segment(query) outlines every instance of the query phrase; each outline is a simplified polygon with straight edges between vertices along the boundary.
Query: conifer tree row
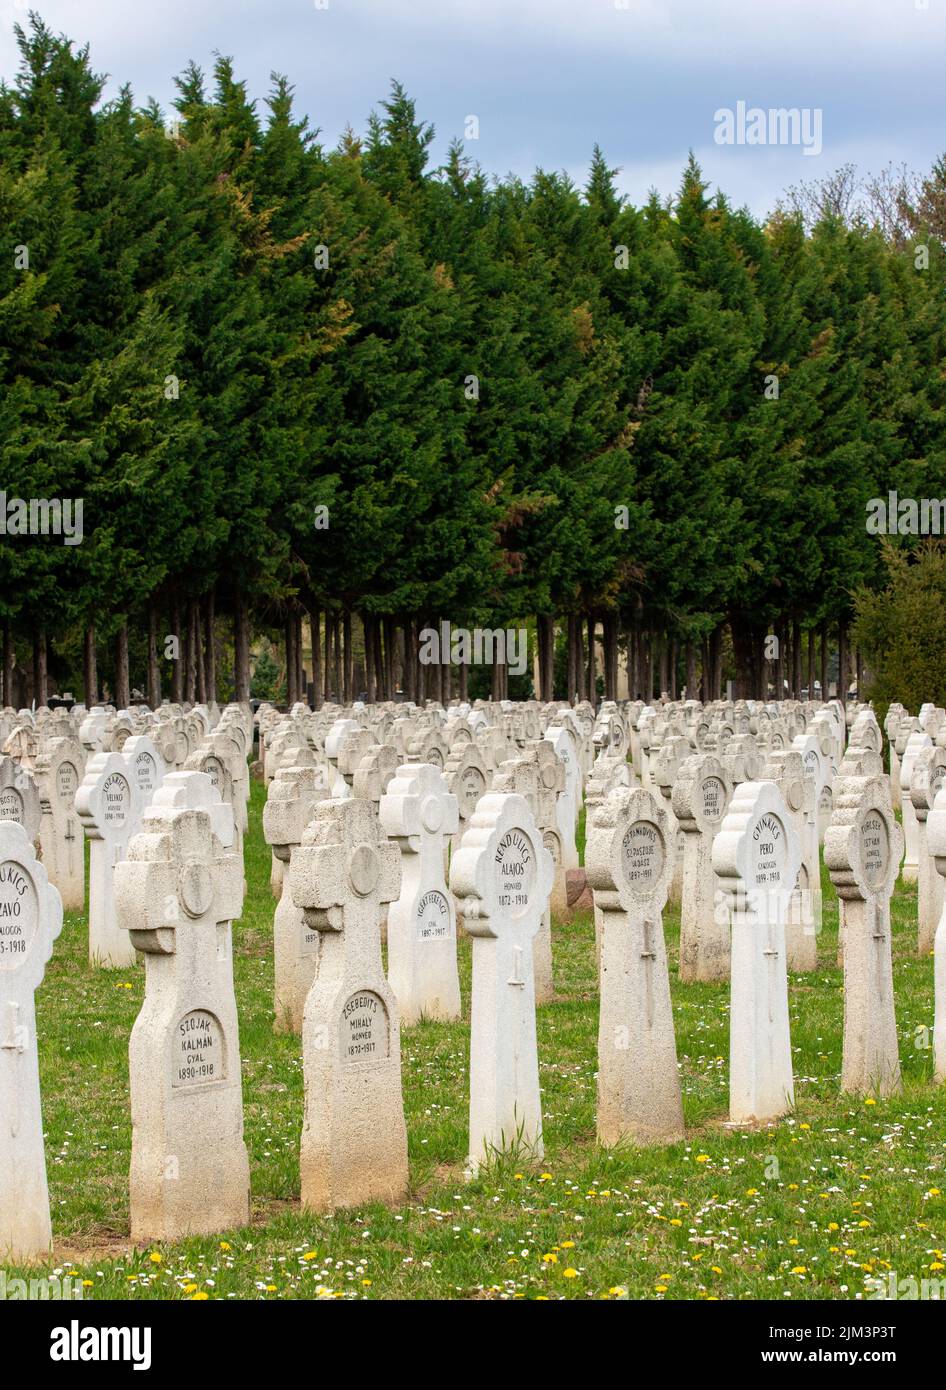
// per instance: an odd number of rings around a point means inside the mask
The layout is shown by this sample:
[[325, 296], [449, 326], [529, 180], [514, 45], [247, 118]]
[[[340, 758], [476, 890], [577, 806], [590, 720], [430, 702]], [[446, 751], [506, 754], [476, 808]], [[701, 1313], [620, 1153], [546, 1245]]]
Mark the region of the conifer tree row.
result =
[[[493, 180], [454, 142], [442, 167], [431, 167], [432, 132], [397, 82], [365, 128], [326, 150], [281, 74], [257, 104], [224, 56], [207, 76], [192, 64], [177, 80], [175, 110], [166, 114], [125, 88], [107, 102], [90, 54], [33, 19], [18, 33], [21, 67], [0, 88], [0, 491], [5, 499], [82, 499], [81, 544], [7, 530], [0, 540], [3, 703], [69, 686], [91, 702], [106, 683], [114, 699], [248, 697], [252, 654], [262, 637], [278, 644], [284, 696], [303, 696], [303, 665], [319, 697], [469, 694], [467, 669], [428, 668], [418, 661], [418, 632], [444, 620], [466, 628], [528, 625], [538, 650], [539, 696], [616, 693], [620, 661], [632, 696], [683, 688], [711, 699], [730, 676], [739, 695], [812, 687], [836, 652], [843, 686], [857, 659], [848, 637], [856, 589], [883, 584], [881, 552], [865, 526], [866, 502], [893, 489], [910, 498], [946, 495], [946, 158], [931, 171], [895, 233], [868, 218], [778, 210], [762, 222], [712, 192], [691, 157], [674, 200], [631, 207], [597, 147], [584, 189], [557, 173]], [[506, 695], [510, 677], [498, 667], [485, 694]]]

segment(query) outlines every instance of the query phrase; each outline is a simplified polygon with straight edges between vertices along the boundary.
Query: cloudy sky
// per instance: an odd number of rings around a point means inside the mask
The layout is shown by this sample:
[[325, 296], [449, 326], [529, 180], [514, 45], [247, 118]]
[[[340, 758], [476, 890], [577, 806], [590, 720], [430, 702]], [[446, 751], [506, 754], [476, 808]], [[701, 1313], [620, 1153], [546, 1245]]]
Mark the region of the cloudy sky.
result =
[[[417, 100], [419, 113], [436, 126], [435, 161], [475, 115], [480, 136], [468, 150], [490, 173], [528, 175], [536, 166], [563, 169], [583, 183], [592, 146], [599, 141], [627, 193], [638, 203], [652, 186], [664, 194], [675, 191], [688, 149], [693, 148], [711, 182], [762, 214], [789, 184], [823, 176], [846, 161], [875, 172], [889, 162], [925, 171], [946, 148], [946, 0], [620, 0], [156, 0], [0, 0], [0, 73], [8, 81], [17, 67], [13, 27], [33, 3], [49, 25], [90, 46], [95, 69], [110, 74], [109, 90], [128, 80], [140, 101], [153, 95], [167, 108], [174, 95], [172, 79], [190, 58], [209, 69], [215, 50], [232, 56], [253, 96], [264, 97], [272, 70], [286, 73], [296, 86], [297, 102], [331, 147], [347, 124], [363, 131], [367, 115], [397, 77]], [[797, 146], [716, 144], [717, 111], [749, 107], [820, 110], [822, 152], [808, 156]]]

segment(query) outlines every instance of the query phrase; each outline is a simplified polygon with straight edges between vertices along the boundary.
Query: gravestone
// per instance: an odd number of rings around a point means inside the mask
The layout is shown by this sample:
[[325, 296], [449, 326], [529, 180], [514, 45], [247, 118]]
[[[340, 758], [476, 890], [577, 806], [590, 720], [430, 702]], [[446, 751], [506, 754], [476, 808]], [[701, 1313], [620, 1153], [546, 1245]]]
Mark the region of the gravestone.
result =
[[444, 773], [448, 788], [456, 798], [458, 806], [458, 826], [451, 843], [452, 850], [457, 849], [467, 822], [474, 812], [479, 800], [486, 792], [491, 780], [491, 775], [479, 746], [472, 741], [455, 741], [451, 746]]
[[62, 928], [62, 904], [57, 890], [49, 884], [44, 866], [38, 861], [25, 827], [13, 819], [0, 819], [0, 1258], [24, 1263], [48, 1257], [52, 1243], [42, 1120], [34, 993], [41, 983], [54, 943]]
[[293, 900], [305, 913], [307, 926], [322, 933], [319, 967], [304, 1008], [303, 1040], [305, 1111], [300, 1164], [303, 1207], [326, 1212], [372, 1201], [398, 1202], [406, 1193], [408, 1178], [407, 1142], [401, 1086], [400, 1029], [397, 1002], [382, 970], [379, 918], [381, 904], [396, 900], [400, 885], [400, 851], [381, 836], [373, 807], [367, 800], [322, 801], [291, 860], [289, 876]]
[[884, 722], [889, 748], [889, 772], [893, 806], [894, 810], [901, 810], [900, 765], [900, 759], [897, 751], [896, 742], [901, 721], [906, 715], [905, 707], [897, 701], [888, 707]]
[[490, 792], [481, 799], [451, 865], [450, 887], [461, 903], [467, 930], [473, 938], [470, 1076], [470, 1171], [474, 1173], [497, 1154], [512, 1151], [535, 1161], [542, 1157], [542, 1123], [537, 1061], [533, 946], [551, 890], [553, 864], [525, 798], [517, 794]]
[[[934, 1026], [933, 1030], [934, 1080], [938, 1083], [946, 1082], [946, 900], [934, 938]], [[936, 793], [934, 805], [927, 818], [927, 845], [937, 873], [941, 879], [946, 875], [946, 785]]]
[[[232, 815], [217, 799], [205, 775], [184, 774], [195, 780], [160, 789], [115, 872], [115, 906], [119, 924], [145, 959], [145, 998], [130, 1037], [129, 1066], [133, 1132], [130, 1178], [131, 1240], [174, 1240], [224, 1231], [249, 1222], [249, 1162], [243, 1138], [242, 1079], [232, 960], [232, 922], [242, 914], [244, 865], [237, 850], [226, 849], [214, 831], [214, 815]], [[161, 804], [161, 799], [198, 801], [201, 805]]]
[[792, 971], [814, 971], [818, 964], [818, 934], [821, 924], [820, 869], [817, 767], [811, 760], [805, 761], [797, 736], [792, 747], [770, 751], [762, 778], [775, 782], [782, 794], [801, 846], [801, 860], [796, 884], [789, 901], [785, 929], [787, 968]]
[[[918, 728], [906, 734], [901, 761], [900, 775], [902, 824], [905, 840], [905, 855], [901, 870], [904, 882], [916, 882], [919, 874], [919, 838], [915, 811], [911, 794], [913, 770], [919, 753], [933, 744], [929, 735]], [[902, 721], [898, 735], [898, 746], [904, 735], [909, 721]]]
[[617, 788], [594, 812], [586, 846], [586, 866], [596, 905], [602, 912], [598, 1053], [597, 1132], [599, 1142], [609, 1146], [630, 1140], [640, 1144], [671, 1142], [684, 1138], [683, 1114], [662, 916], [673, 871], [673, 845], [669, 817], [654, 795], [639, 788]]
[[834, 811], [825, 842], [825, 862], [838, 895], [845, 902], [844, 975], [844, 1032], [841, 1086], [846, 1093], [886, 1096], [901, 1088], [893, 989], [890, 914], [890, 900], [903, 851], [903, 835], [893, 815], [886, 778], [846, 778], [838, 784]]
[[304, 912], [293, 902], [287, 870], [294, 850], [298, 847], [319, 803], [329, 797], [323, 769], [305, 765], [293, 767], [279, 767], [270, 783], [268, 796], [263, 811], [263, 834], [277, 860], [283, 867], [280, 896], [274, 919], [274, 1031], [301, 1034], [306, 1000], [318, 967], [320, 933], [306, 923]]
[[713, 848], [713, 864], [731, 913], [730, 1092], [730, 1121], [736, 1125], [774, 1120], [791, 1109], [794, 1103], [784, 923], [790, 896], [797, 880], [802, 852], [781, 793], [773, 782], [744, 782], [736, 789]]
[[167, 771], [163, 758], [151, 738], [146, 735], [133, 735], [126, 739], [122, 747], [121, 751], [140, 793], [142, 814], [152, 803], [156, 794], [163, 782]]
[[943, 909], [943, 879], [937, 872], [927, 844], [927, 820], [937, 794], [946, 781], [946, 747], [932, 746], [919, 751], [914, 763], [910, 794], [916, 822], [918, 867], [917, 872], [918, 897], [917, 902], [918, 932], [918, 954], [923, 957], [933, 951], [935, 935]]
[[[520, 756], [503, 763], [494, 776], [491, 790], [498, 793], [519, 795], [524, 798], [535, 821], [541, 838], [545, 845], [544, 830], [538, 819], [539, 781], [539, 765], [534, 758]], [[550, 895], [544, 903], [540, 925], [532, 944], [533, 989], [536, 1003], [550, 1002], [555, 996], [553, 968]], [[555, 861], [553, 856], [553, 887], [556, 869]]]
[[720, 909], [712, 857], [712, 846], [732, 797], [732, 783], [723, 762], [713, 753], [694, 753], [682, 762], [672, 791], [673, 811], [683, 838], [683, 878], [680, 927], [679, 972], [681, 981], [728, 981], [730, 970], [730, 944], [728, 914]]
[[11, 820], [23, 825], [31, 844], [38, 845], [41, 825], [41, 801], [38, 787], [31, 771], [9, 756], [3, 755], [0, 759], [0, 820]]
[[58, 889], [65, 909], [82, 912], [85, 900], [85, 875], [84, 840], [81, 821], [75, 811], [75, 795], [83, 775], [84, 755], [78, 742], [72, 738], [56, 737], [45, 743], [37, 758], [35, 777], [39, 792], [41, 813], [39, 836], [43, 861], [51, 880]]
[[401, 884], [399, 897], [388, 906], [388, 980], [396, 996], [402, 1024], [411, 1025], [423, 1018], [451, 1021], [460, 1018], [461, 1006], [457, 960], [455, 908], [444, 877], [444, 842], [458, 827], [457, 799], [448, 789], [442, 772], [432, 764], [407, 763], [401, 766], [380, 801], [379, 816], [382, 829], [399, 848], [401, 855]]
[[91, 756], [75, 796], [75, 809], [90, 842], [89, 893], [89, 959], [94, 964], [109, 968], [119, 968], [135, 964], [135, 950], [130, 935], [120, 930], [116, 917], [114, 897], [114, 869], [125, 856], [130, 839], [138, 830], [141, 818], [141, 794], [122, 754], [101, 752]]

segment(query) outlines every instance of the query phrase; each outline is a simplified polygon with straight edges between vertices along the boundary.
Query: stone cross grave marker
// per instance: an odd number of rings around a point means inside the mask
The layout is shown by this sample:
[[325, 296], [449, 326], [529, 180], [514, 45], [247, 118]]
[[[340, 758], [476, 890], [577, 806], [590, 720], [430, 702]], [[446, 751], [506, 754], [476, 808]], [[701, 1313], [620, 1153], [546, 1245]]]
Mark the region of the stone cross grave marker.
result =
[[[934, 1078], [938, 1084], [946, 1080], [946, 899], [934, 939], [934, 1026], [933, 1030]], [[934, 805], [927, 818], [927, 845], [936, 870], [941, 879], [946, 875], [946, 786], [942, 786], [935, 796]]]
[[122, 753], [102, 753], [93, 754], [87, 763], [85, 775], [76, 792], [75, 809], [90, 842], [89, 895], [89, 958], [92, 963], [108, 968], [121, 968], [135, 963], [135, 951], [130, 935], [119, 929], [114, 904], [114, 869], [125, 856], [130, 839], [138, 830], [141, 818], [141, 795]]
[[77, 740], [58, 736], [45, 743], [37, 759], [35, 775], [40, 798], [41, 816], [39, 835], [43, 861], [51, 880], [58, 889], [65, 909], [82, 912], [85, 899], [85, 868], [82, 824], [75, 810], [75, 795], [83, 775], [85, 756]]
[[[901, 870], [904, 882], [916, 882], [919, 874], [919, 838], [916, 816], [911, 794], [913, 772], [917, 758], [923, 749], [932, 746], [932, 740], [929, 735], [918, 728], [906, 734], [900, 769], [902, 824], [905, 840], [905, 855]], [[908, 722], [902, 721], [898, 738], [898, 745], [904, 735]]]
[[243, 911], [243, 864], [239, 852], [225, 847], [214, 831], [214, 792], [206, 775], [190, 773], [188, 780], [160, 788], [115, 874], [115, 905], [119, 924], [146, 959], [145, 997], [129, 1041], [129, 1072], [133, 1127], [130, 1184], [132, 1241], [173, 1240], [225, 1231], [249, 1222], [249, 1162], [243, 1136], [242, 1079], [232, 960], [232, 923]]
[[48, 1257], [52, 1242], [41, 1108], [34, 993], [41, 983], [54, 943], [62, 928], [62, 904], [57, 890], [49, 884], [44, 866], [38, 861], [25, 827], [13, 819], [0, 819], [0, 1258], [23, 1263]]
[[918, 955], [925, 956], [933, 951], [935, 935], [943, 909], [943, 880], [937, 871], [928, 847], [927, 834], [927, 821], [938, 792], [946, 780], [946, 747], [933, 746], [920, 750], [914, 763], [910, 794], [916, 822], [918, 867], [917, 874], [918, 898]]
[[133, 735], [124, 742], [121, 751], [140, 793], [142, 814], [152, 803], [165, 778], [167, 771], [163, 758], [151, 738], [146, 735]]
[[449, 791], [442, 772], [433, 764], [402, 764], [380, 801], [379, 813], [381, 828], [397, 845], [401, 854], [401, 884], [399, 897], [388, 906], [388, 979], [397, 999], [402, 1023], [409, 1026], [426, 1017], [446, 1021], [460, 1018], [461, 1006], [457, 960], [455, 907], [444, 877], [444, 841], [456, 831], [459, 820], [457, 798]]
[[844, 971], [844, 1024], [841, 1090], [852, 1093], [884, 1096], [900, 1090], [900, 1071], [893, 991], [890, 913], [890, 900], [903, 852], [903, 834], [894, 817], [886, 778], [849, 778], [838, 783], [833, 816], [825, 840], [825, 862], [837, 892], [845, 904]]
[[514, 1151], [536, 1161], [542, 1157], [542, 1122], [537, 1060], [533, 948], [551, 888], [553, 865], [525, 797], [514, 793], [490, 792], [481, 799], [451, 865], [451, 888], [461, 903], [467, 930], [473, 937], [473, 967], [470, 1072], [470, 1171], [474, 1173], [499, 1152]]
[[794, 747], [770, 751], [763, 773], [764, 779], [774, 781], [781, 791], [801, 845], [801, 862], [797, 881], [789, 902], [785, 926], [787, 968], [791, 971], [812, 971], [818, 968], [818, 934], [821, 924], [821, 911], [817, 771], [811, 762], [806, 762], [799, 749]]
[[801, 862], [801, 848], [781, 792], [773, 782], [743, 782], [736, 790], [713, 847], [713, 865], [731, 910], [730, 1098], [730, 1123], [739, 1124], [774, 1120], [792, 1108], [794, 1097], [789, 1023], [785, 934], [785, 916]]
[[[544, 828], [538, 818], [539, 780], [539, 768], [536, 759], [520, 755], [503, 763], [493, 778], [492, 791], [523, 796], [536, 822], [541, 838], [545, 844]], [[533, 984], [536, 1003], [545, 1003], [554, 998], [554, 981], [551, 930], [550, 897], [544, 905], [540, 926], [533, 943]], [[555, 862], [553, 857], [553, 883], [554, 887]]]
[[31, 844], [38, 845], [41, 821], [41, 801], [38, 787], [31, 771], [11, 757], [5, 755], [0, 758], [0, 819], [12, 820], [24, 826]]
[[586, 846], [587, 876], [602, 916], [598, 1050], [597, 1129], [599, 1142], [610, 1146], [629, 1139], [638, 1143], [672, 1142], [684, 1137], [682, 1102], [675, 1043], [668, 968], [662, 920], [673, 870], [673, 842], [669, 819], [657, 796], [640, 788], [618, 788], [594, 812]]
[[293, 851], [298, 847], [319, 803], [329, 797], [322, 767], [302, 765], [293, 767], [279, 767], [272, 779], [263, 812], [264, 837], [283, 868], [280, 897], [274, 916], [275, 1031], [301, 1034], [306, 1000], [318, 967], [320, 933], [306, 922], [304, 913], [293, 902], [287, 871]]
[[305, 1112], [300, 1164], [303, 1207], [325, 1212], [373, 1201], [398, 1202], [406, 1193], [408, 1178], [407, 1142], [401, 1085], [400, 1026], [397, 1002], [381, 968], [380, 905], [396, 900], [400, 886], [400, 850], [381, 835], [372, 803], [353, 799], [322, 801], [291, 860], [289, 876], [293, 900], [305, 913], [307, 925], [322, 933], [319, 966], [305, 1006], [303, 1033]]
[[730, 945], [728, 916], [717, 899], [716, 879], [712, 859], [712, 847], [732, 797], [733, 784], [723, 763], [714, 753], [696, 753], [682, 761], [672, 791], [673, 811], [684, 840], [679, 959], [680, 980], [710, 982], [728, 980], [730, 971]]

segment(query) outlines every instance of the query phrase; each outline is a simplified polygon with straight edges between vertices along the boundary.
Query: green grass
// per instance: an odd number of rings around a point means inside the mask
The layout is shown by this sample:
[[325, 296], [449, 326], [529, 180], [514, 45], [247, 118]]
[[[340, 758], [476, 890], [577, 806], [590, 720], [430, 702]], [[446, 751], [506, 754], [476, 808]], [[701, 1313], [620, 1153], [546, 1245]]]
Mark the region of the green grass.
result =
[[[555, 925], [556, 1001], [537, 1011], [546, 1157], [540, 1166], [501, 1165], [470, 1183], [464, 1179], [467, 1121], [468, 1024], [425, 1024], [402, 1032], [403, 1079], [411, 1164], [411, 1197], [395, 1211], [373, 1206], [329, 1218], [300, 1211], [298, 1161], [304, 1087], [298, 1039], [272, 1034], [272, 898], [269, 891], [269, 853], [261, 835], [262, 787], [254, 782], [245, 861], [249, 888], [244, 917], [234, 930], [235, 977], [240, 1018], [246, 1136], [252, 1172], [252, 1225], [244, 1230], [136, 1251], [130, 1246], [127, 1176], [131, 1148], [126, 1040], [143, 998], [144, 971], [110, 972], [89, 969], [85, 916], [69, 915], [37, 998], [47, 1155], [55, 1247], [48, 1271], [82, 1276], [88, 1298], [386, 1298], [852, 1298], [869, 1292], [870, 1277], [943, 1277], [934, 1268], [946, 1237], [946, 1089], [932, 1085], [932, 959], [916, 959], [915, 890], [900, 886], [894, 901], [895, 988], [905, 1091], [898, 1098], [873, 1105], [839, 1094], [843, 985], [836, 963], [836, 899], [825, 876], [825, 921], [818, 972], [790, 980], [797, 1112], [776, 1125], [750, 1132], [724, 1129], [728, 1098], [728, 987], [680, 985], [676, 973], [677, 914], [666, 915], [677, 1038], [688, 1130], [687, 1142], [660, 1149], [604, 1152], [595, 1143], [597, 1001], [591, 916]], [[469, 1011], [470, 945], [459, 943], [465, 1014]]]

